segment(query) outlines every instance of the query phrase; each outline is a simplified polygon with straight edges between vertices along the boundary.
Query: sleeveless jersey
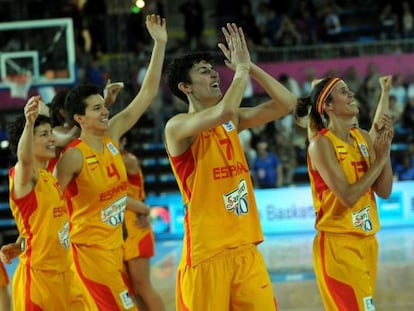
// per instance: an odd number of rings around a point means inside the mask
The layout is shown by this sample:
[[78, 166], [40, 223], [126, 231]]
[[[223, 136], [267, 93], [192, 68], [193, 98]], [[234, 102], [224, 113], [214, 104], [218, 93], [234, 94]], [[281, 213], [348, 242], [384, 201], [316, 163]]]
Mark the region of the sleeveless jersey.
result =
[[3, 263], [0, 260], [0, 288], [2, 288], [8, 286], [9, 282], [9, 278], [5, 267]]
[[188, 265], [193, 266], [227, 249], [253, 243], [257, 244], [263, 241], [263, 237], [249, 169], [241, 146], [236, 128], [231, 121], [212, 129], [204, 131], [198, 134], [190, 148], [179, 156], [169, 156], [171, 165], [177, 181], [183, 200], [185, 212], [184, 223], [184, 237], [183, 254]]
[[37, 181], [33, 189], [23, 197], [16, 199], [13, 194], [15, 168], [13, 166], [9, 172], [9, 180], [10, 206], [19, 234], [23, 239], [22, 245], [25, 249], [19, 258], [20, 263], [35, 269], [48, 271], [61, 272], [69, 270], [70, 265], [69, 238], [69, 225], [67, 211], [57, 180], [50, 172], [44, 169], [40, 169]]
[[70, 143], [69, 148], [76, 148], [82, 153], [83, 159], [83, 164], [81, 170], [77, 176], [71, 180], [65, 190], [65, 194], [68, 200], [68, 207], [70, 219], [71, 231], [71, 242], [76, 244], [91, 245], [104, 249], [115, 249], [121, 247], [123, 242], [122, 231], [122, 225], [124, 218], [124, 213], [126, 204], [127, 184], [127, 180], [125, 166], [120, 152], [117, 145], [108, 137], [104, 137], [104, 148], [103, 153], [92, 148], [80, 139], [76, 139]]
[[[351, 233], [364, 236], [374, 235], [380, 227], [375, 195], [371, 188], [363, 194], [352, 208], [345, 206], [328, 187], [318, 173], [312, 169], [311, 158], [308, 156], [308, 168], [314, 205], [316, 213], [316, 221], [315, 225], [317, 230], [336, 233]], [[364, 137], [358, 129], [352, 129], [350, 133], [354, 141], [354, 146], [349, 145], [337, 137], [330, 130], [324, 129], [318, 133], [330, 139], [334, 147], [337, 159], [349, 183], [355, 183], [363, 176], [370, 166], [370, 151]]]

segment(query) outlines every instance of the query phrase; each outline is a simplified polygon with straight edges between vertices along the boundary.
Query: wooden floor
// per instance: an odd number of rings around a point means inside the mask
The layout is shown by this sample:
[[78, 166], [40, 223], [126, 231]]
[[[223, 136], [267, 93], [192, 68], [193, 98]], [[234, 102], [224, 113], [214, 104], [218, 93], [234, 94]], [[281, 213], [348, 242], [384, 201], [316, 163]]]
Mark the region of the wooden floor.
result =
[[[302, 235], [287, 235], [266, 237], [265, 242], [259, 246], [266, 260], [280, 311], [319, 311], [323, 310], [312, 267], [311, 247], [314, 234], [306, 234]], [[404, 229], [389, 229], [381, 231], [378, 235], [380, 246], [380, 255], [378, 279], [376, 299], [377, 311], [414, 311], [414, 228], [406, 228]], [[175, 273], [181, 250], [181, 240], [157, 241], [156, 248], [156, 255], [152, 261], [152, 277], [154, 285], [164, 299], [168, 311], [175, 311]], [[7, 266], [10, 277], [12, 276], [16, 263]]]
[[[320, 311], [324, 310], [322, 306], [313, 271], [312, 264], [311, 247], [313, 238], [313, 234], [297, 235], [268, 236], [260, 248], [266, 260], [280, 311]], [[406, 228], [404, 229], [388, 229], [381, 231], [378, 235], [380, 246], [380, 255], [376, 299], [377, 311], [401, 311], [414, 310], [414, 228]], [[153, 261], [152, 276], [154, 285], [163, 297], [168, 311], [175, 311], [175, 301], [174, 297], [175, 285], [175, 270], [180, 254], [180, 241], [157, 241], [157, 255]]]

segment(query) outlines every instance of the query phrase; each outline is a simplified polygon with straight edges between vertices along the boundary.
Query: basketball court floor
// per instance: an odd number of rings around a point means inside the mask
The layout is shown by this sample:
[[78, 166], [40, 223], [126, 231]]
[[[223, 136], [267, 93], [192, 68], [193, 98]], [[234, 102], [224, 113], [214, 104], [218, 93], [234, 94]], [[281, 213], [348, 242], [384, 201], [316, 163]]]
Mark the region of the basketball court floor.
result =
[[[264, 255], [273, 284], [274, 290], [280, 311], [324, 311], [320, 298], [312, 266], [312, 249], [313, 234], [295, 234], [293, 235], [277, 235], [265, 237], [265, 241], [260, 245], [260, 249]], [[378, 235], [380, 247], [380, 255], [376, 299], [377, 311], [401, 311], [414, 310], [414, 226], [400, 229], [383, 229]], [[181, 241], [176, 240], [172, 241], [157, 241], [157, 253], [152, 262], [152, 275], [153, 283], [164, 299], [168, 311], [173, 311], [175, 302], [174, 294], [175, 288], [175, 274], [177, 263], [180, 257]]]
[[[313, 234], [274, 235], [265, 237], [265, 241], [259, 246], [266, 260], [280, 311], [323, 311], [323, 310], [312, 267], [312, 256], [311, 251]], [[380, 246], [380, 253], [376, 303], [377, 311], [401, 311], [414, 310], [414, 226], [398, 229], [384, 229], [377, 234]], [[181, 240], [165, 240], [156, 242], [156, 254], [151, 263], [153, 284], [163, 298], [167, 311], [175, 311], [175, 272], [180, 257], [181, 245]], [[16, 260], [10, 265], [6, 265], [10, 278], [12, 277], [16, 264]]]

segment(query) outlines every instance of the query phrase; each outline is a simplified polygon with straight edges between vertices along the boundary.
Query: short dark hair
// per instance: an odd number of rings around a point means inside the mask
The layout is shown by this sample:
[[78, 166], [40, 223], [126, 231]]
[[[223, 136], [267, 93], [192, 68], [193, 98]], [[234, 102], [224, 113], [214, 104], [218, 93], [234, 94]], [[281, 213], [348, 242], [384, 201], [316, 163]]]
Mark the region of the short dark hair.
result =
[[181, 82], [187, 83], [191, 83], [191, 81], [189, 73], [194, 64], [198, 63], [202, 61], [210, 62], [214, 58], [211, 54], [207, 52], [191, 52], [193, 53], [188, 53], [181, 56], [173, 59], [169, 64], [166, 71], [166, 76], [167, 84], [170, 90], [174, 95], [182, 100], [188, 104], [188, 100], [185, 94], [178, 89], [178, 84]]
[[[10, 150], [15, 154], [17, 154], [17, 149], [19, 141], [24, 129], [26, 123], [26, 119], [24, 115], [20, 115], [12, 122], [8, 124], [9, 140]], [[51, 121], [49, 117], [41, 114], [39, 114], [35, 121], [34, 125], [34, 129], [39, 126], [45, 124], [51, 124]]]
[[[75, 114], [81, 115], [85, 115], [86, 105], [86, 100], [90, 95], [100, 94], [98, 86], [85, 84], [86, 85], [80, 85], [70, 89], [65, 98], [64, 108], [68, 115], [68, 116], [72, 121]], [[75, 121], [78, 126], [80, 125]]]

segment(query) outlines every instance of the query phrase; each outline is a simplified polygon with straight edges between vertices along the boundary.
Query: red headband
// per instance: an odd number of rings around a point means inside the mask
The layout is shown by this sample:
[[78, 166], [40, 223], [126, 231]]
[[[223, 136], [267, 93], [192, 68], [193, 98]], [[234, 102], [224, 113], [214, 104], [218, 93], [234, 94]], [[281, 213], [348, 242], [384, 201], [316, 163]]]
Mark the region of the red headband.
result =
[[342, 79], [338, 78], [333, 78], [329, 81], [328, 81], [321, 91], [317, 99], [316, 106], [317, 111], [321, 116], [323, 113], [323, 105], [325, 102], [327, 98], [331, 93], [333, 88], [336, 84], [338, 82]]

